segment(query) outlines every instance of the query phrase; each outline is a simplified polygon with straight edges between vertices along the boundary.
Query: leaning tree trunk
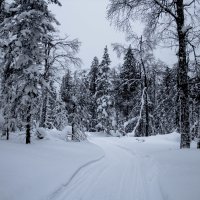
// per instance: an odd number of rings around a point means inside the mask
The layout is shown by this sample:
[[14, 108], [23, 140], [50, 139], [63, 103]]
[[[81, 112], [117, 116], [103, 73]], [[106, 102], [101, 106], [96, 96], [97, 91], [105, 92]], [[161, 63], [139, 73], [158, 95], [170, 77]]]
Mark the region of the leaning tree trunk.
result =
[[[143, 59], [142, 52], [143, 54], [142, 49], [143, 40], [141, 35], [140, 45], [141, 63], [143, 69], [144, 75], [144, 85], [143, 89], [145, 92], [145, 99], [144, 97], [145, 101], [145, 135], [147, 138], [150, 134], [149, 133], [149, 113], [148, 98], [148, 86], [147, 75], [145, 65]], [[145, 91], [144, 89], [145, 87]]]
[[180, 114], [180, 122], [179, 120], [180, 126], [181, 140], [180, 144], [180, 148], [190, 148], [190, 133], [189, 112], [189, 99], [188, 78], [188, 67], [186, 55], [186, 46], [187, 34], [185, 30], [184, 29], [185, 22], [184, 17], [184, 9], [183, 0], [179, 0], [176, 4], [177, 4], [177, 29], [179, 42], [179, 46], [178, 59], [179, 59], [178, 66], [178, 77], [177, 75], [178, 81], [178, 92], [179, 96]]

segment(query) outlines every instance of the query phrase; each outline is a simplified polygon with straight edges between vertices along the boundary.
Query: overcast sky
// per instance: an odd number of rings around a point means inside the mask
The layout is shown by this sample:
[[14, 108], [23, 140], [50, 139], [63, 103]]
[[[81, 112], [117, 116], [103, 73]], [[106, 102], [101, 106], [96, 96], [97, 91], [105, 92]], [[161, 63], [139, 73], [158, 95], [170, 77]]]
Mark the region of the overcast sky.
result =
[[[94, 56], [96, 56], [101, 60], [103, 53], [103, 49], [107, 44], [112, 62], [112, 66], [116, 66], [120, 62], [116, 56], [115, 52], [112, 51], [111, 43], [125, 43], [125, 34], [116, 30], [110, 23], [106, 18], [106, 8], [108, 4], [108, 0], [60, 0], [62, 7], [55, 6], [51, 6], [51, 11], [55, 14], [57, 19], [61, 24], [59, 28], [61, 33], [69, 35], [71, 39], [78, 38], [82, 44], [81, 49], [79, 55], [83, 62], [83, 68], [89, 68]], [[160, 49], [155, 53], [158, 58], [171, 65], [176, 62], [176, 58], [173, 56], [173, 52], [168, 50]], [[140, 29], [139, 25], [137, 28]]]

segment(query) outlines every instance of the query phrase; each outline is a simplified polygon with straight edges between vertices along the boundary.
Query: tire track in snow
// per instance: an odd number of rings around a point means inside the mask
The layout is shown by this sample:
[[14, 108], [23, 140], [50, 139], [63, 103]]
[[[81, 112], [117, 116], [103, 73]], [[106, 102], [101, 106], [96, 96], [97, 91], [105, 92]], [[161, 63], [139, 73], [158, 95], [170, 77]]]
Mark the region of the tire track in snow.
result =
[[[134, 152], [133, 152], [128, 148], [115, 143], [112, 144], [114, 145], [120, 149], [124, 151], [133, 157], [134, 163], [134, 169], [132, 175], [134, 182], [133, 193], [133, 197], [129, 199], [140, 200], [145, 200], [149, 199], [146, 197], [148, 196], [147, 187], [146, 181], [141, 170], [141, 168], [140, 163], [141, 165], [140, 157]], [[161, 200], [160, 198], [159, 200]]]

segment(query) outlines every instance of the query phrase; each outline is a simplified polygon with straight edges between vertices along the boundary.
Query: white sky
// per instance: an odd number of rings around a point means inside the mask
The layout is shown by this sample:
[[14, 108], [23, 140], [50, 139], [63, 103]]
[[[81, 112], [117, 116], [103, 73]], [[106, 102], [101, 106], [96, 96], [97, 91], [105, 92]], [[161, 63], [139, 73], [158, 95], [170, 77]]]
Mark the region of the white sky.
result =
[[[83, 68], [89, 68], [94, 56], [96, 56], [101, 60], [103, 53], [103, 51], [106, 44], [108, 47], [112, 63], [112, 66], [117, 66], [120, 62], [118, 58], [116, 57], [116, 53], [112, 51], [111, 43], [125, 43], [125, 34], [116, 30], [114, 26], [110, 26], [110, 22], [106, 18], [106, 8], [108, 4], [108, 0], [60, 0], [62, 7], [55, 6], [51, 6], [51, 11], [55, 14], [57, 19], [61, 24], [59, 28], [61, 33], [69, 35], [71, 39], [78, 38], [82, 44], [79, 55], [83, 62]], [[160, 49], [156, 52], [156, 56], [162, 60], [170, 65], [176, 62], [176, 59], [173, 55], [174, 53], [168, 50]], [[139, 29], [141, 27], [135, 27]]]

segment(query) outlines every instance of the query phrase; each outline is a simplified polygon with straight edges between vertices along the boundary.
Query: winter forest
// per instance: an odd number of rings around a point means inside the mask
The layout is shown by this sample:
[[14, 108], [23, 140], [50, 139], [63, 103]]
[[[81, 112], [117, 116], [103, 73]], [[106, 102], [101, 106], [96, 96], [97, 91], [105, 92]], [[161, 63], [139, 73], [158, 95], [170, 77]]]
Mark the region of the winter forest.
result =
[[[61, 8], [64, 1], [60, 0], [0, 0], [0, 180], [0, 200], [143, 200], [199, 200], [200, 175], [199, 171], [200, 163], [200, 61], [200, 0], [106, 0], [106, 20], [117, 30], [124, 33], [126, 41], [125, 45], [120, 41], [105, 45], [101, 57], [93, 54], [90, 66], [85, 66], [79, 55], [81, 48], [81, 41], [68, 35], [62, 36], [58, 28], [62, 26], [50, 7], [53, 5]], [[171, 66], [157, 58], [153, 52], [163, 46], [172, 49], [177, 61]], [[133, 28], [137, 20], [143, 25], [142, 35], [137, 34]], [[110, 54], [112, 52], [120, 58], [117, 67], [113, 64]], [[88, 7], [91, 0], [85, 0]]]

